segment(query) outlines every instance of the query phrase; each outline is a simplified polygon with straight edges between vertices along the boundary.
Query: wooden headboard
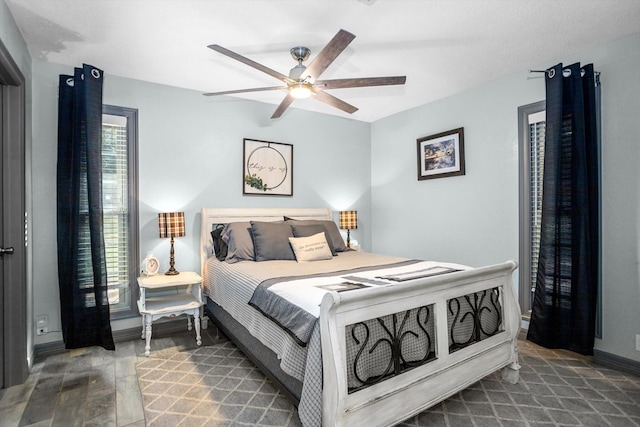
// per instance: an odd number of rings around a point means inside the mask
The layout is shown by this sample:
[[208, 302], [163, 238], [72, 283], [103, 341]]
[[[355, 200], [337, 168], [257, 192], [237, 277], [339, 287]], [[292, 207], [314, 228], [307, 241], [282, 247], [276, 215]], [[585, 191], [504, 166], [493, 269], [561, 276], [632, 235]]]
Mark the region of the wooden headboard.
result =
[[328, 208], [210, 208], [202, 207], [201, 212], [200, 255], [201, 255], [201, 272], [204, 276], [204, 270], [207, 259], [213, 254], [213, 244], [211, 234], [214, 225], [219, 224], [224, 224], [232, 222], [255, 221], [281, 221], [285, 216], [288, 217], [301, 220], [308, 219], [332, 220], [332, 211]]

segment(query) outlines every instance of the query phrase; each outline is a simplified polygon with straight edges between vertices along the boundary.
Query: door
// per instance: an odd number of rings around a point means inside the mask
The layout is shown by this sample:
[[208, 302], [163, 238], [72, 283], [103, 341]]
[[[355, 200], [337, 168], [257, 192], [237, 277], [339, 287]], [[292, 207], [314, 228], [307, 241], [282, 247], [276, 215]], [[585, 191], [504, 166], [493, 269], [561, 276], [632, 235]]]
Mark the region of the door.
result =
[[[4, 253], [6, 250], [3, 245], [3, 222], [5, 221], [0, 220], [0, 249], [1, 253], [0, 258], [0, 307], [4, 307]], [[0, 365], [2, 368], [0, 371], [0, 387], [4, 389], [4, 335], [4, 316], [0, 316]], [[0, 211], [2, 214], [2, 218], [4, 218], [3, 195], [4, 190], [3, 179], [3, 165], [4, 161], [0, 161]], [[3, 113], [4, 97], [4, 89], [3, 85], [0, 85], [0, 118], [5, 117]], [[2, 119], [0, 119], [0, 135], [3, 135]], [[0, 153], [2, 153], [2, 159], [4, 159], [4, 147], [1, 147]]]
[[0, 217], [0, 381], [0, 387], [5, 388], [24, 382], [28, 374], [27, 351], [27, 300], [25, 218], [25, 103], [24, 77], [3, 45], [0, 41]]

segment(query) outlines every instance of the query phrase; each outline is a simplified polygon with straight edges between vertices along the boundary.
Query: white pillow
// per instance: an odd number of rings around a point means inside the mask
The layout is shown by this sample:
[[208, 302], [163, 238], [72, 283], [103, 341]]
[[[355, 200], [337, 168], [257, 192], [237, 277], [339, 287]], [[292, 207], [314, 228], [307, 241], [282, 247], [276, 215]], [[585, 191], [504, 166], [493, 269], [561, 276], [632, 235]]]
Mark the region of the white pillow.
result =
[[325, 233], [323, 232], [307, 237], [289, 237], [289, 241], [293, 249], [297, 262], [323, 260], [332, 259], [333, 255], [325, 237]]

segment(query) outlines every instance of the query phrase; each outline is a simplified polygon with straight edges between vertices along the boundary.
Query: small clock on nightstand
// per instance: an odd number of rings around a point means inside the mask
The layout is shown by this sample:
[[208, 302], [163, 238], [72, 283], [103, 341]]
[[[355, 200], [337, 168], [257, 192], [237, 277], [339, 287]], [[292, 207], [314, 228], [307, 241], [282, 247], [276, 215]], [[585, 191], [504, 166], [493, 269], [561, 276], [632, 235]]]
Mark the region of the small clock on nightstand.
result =
[[142, 262], [141, 267], [142, 274], [146, 276], [152, 276], [157, 274], [159, 270], [160, 265], [158, 260], [150, 251]]

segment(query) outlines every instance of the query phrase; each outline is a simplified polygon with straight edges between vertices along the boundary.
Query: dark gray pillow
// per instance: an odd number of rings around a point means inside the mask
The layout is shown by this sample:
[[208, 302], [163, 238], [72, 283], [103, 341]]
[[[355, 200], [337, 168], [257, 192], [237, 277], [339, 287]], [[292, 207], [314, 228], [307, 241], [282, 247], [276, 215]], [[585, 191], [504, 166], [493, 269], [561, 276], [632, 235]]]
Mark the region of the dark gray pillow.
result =
[[218, 260], [223, 261], [225, 260], [227, 255], [228, 249], [227, 243], [222, 239], [222, 233], [226, 224], [217, 224], [213, 227], [213, 231], [211, 232], [213, 243], [214, 253]]
[[248, 222], [234, 222], [226, 225], [222, 231], [221, 238], [227, 245], [227, 255], [225, 260], [230, 263], [246, 260], [254, 261], [255, 257], [254, 246], [251, 234], [252, 230], [251, 224]]
[[287, 223], [283, 222], [267, 222], [251, 221], [251, 226], [252, 230], [256, 261], [279, 260], [295, 260], [296, 258], [289, 241], [289, 237], [294, 237], [291, 226]]
[[337, 254], [331, 240], [327, 237], [328, 233], [327, 228], [322, 224], [297, 224], [295, 220], [290, 222], [294, 237], [309, 237], [319, 233], [324, 233], [329, 247], [333, 256], [336, 256]]
[[305, 225], [322, 224], [326, 229], [326, 234], [327, 240], [333, 247], [336, 252], [342, 252], [347, 250], [345, 243], [335, 222], [328, 220], [296, 220], [291, 218], [285, 217], [285, 222], [296, 223], [296, 224]]

